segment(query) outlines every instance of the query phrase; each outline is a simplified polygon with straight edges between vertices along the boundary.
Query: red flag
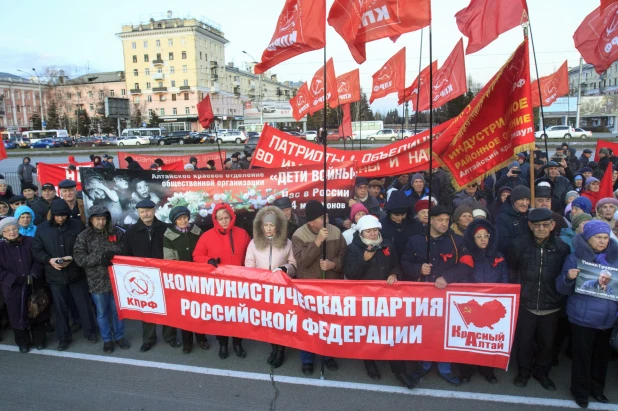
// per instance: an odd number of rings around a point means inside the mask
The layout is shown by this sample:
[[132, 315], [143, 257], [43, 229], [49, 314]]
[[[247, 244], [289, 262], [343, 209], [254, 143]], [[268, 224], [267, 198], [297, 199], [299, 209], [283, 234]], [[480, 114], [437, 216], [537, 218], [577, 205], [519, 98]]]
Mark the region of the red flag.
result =
[[0, 160], [2, 160], [8, 157], [4, 144], [4, 140], [3, 143], [0, 147]]
[[528, 41], [526, 39], [509, 59], [457, 118], [464, 119], [454, 123], [433, 143], [433, 149], [440, 161], [450, 169], [454, 185], [458, 189], [486, 175], [510, 162], [515, 154], [534, 147], [534, 118], [531, 101], [529, 57]]
[[392, 93], [403, 91], [405, 87], [405, 73], [406, 69], [405, 58], [405, 47], [404, 47], [387, 61], [373, 76], [373, 84], [371, 97], [369, 102], [371, 103], [375, 100], [386, 96]]
[[287, 0], [277, 22], [277, 26], [270, 43], [262, 55], [261, 62], [254, 67], [255, 74], [260, 74], [282, 62], [306, 52], [323, 48], [325, 44], [325, 15], [326, 7], [325, 0]]
[[355, 69], [355, 70], [348, 72], [337, 77], [337, 83], [338, 101], [340, 105], [352, 103], [360, 100], [361, 96], [360, 90], [359, 69]]
[[[416, 111], [415, 107], [417, 99], [417, 95], [420, 93], [424, 93], [429, 94], [430, 64], [427, 67], [423, 69], [412, 84], [403, 91], [398, 91], [398, 97], [399, 99], [398, 104], [401, 104], [405, 101], [412, 101], [412, 110]], [[434, 73], [438, 70], [437, 61], [434, 61], [431, 65], [432, 69]], [[420, 90], [419, 87], [419, 80], [420, 82]]]
[[298, 89], [296, 96], [289, 100], [290, 104], [292, 108], [292, 114], [296, 121], [300, 121], [309, 111], [310, 105], [310, 99], [308, 87], [306, 82]]
[[[324, 108], [324, 89], [325, 85], [324, 74], [324, 66], [322, 66], [315, 74], [309, 86], [310, 108], [310, 115]], [[327, 61], [326, 68], [326, 96], [330, 106], [333, 108], [337, 106], [337, 82], [332, 57]]]
[[606, 171], [603, 176], [600, 183], [599, 195], [598, 199], [605, 198], [614, 198], [613, 191], [613, 183], [612, 179], [613, 173], [613, 163], [609, 162], [607, 166]]
[[575, 45], [578, 50], [586, 62], [593, 65], [597, 73], [601, 74], [607, 70], [618, 58], [618, 46], [616, 43], [616, 29], [618, 26], [618, 3], [612, 3], [601, 13], [599, 7], [587, 16], [578, 28], [573, 36]]
[[527, 14], [527, 7], [526, 0], [471, 0], [469, 6], [461, 10], [455, 15], [457, 24], [459, 29], [468, 39], [468, 44], [466, 50], [466, 54], [471, 54], [482, 49], [499, 37], [499, 35], [519, 25], [524, 21], [527, 21], [527, 17], [522, 19], [525, 10]]
[[[433, 73], [433, 108], [439, 107], [451, 100], [467, 92], [467, 84], [463, 43], [463, 39], [460, 40], [442, 66], [442, 67]], [[430, 110], [430, 96], [428, 90], [424, 90], [420, 95], [418, 109], [420, 111]]]
[[557, 98], [568, 94], [569, 90], [568, 77], [569, 79], [567, 61], [565, 61], [561, 67], [554, 73], [548, 76], [536, 80], [531, 84], [532, 98], [532, 103], [533, 107], [539, 107], [541, 103], [541, 99], [539, 97], [539, 80], [541, 88], [543, 105], [543, 107], [550, 106]]
[[342, 104], [343, 116], [343, 120], [341, 125], [339, 128], [339, 136], [343, 138], [352, 136], [352, 119], [350, 109], [350, 104]]
[[600, 9], [601, 13], [609, 6], [613, 3], [617, 1], [618, 0], [601, 0], [601, 4]]
[[203, 128], [207, 129], [214, 120], [214, 115], [210, 99], [209, 93], [197, 106], [198, 114], [198, 119]]
[[431, 9], [430, 0], [353, 0], [335, 0], [329, 12], [328, 21], [329, 25], [333, 27], [344, 40], [348, 46], [354, 59], [358, 64], [362, 64], [366, 59], [365, 43], [388, 37], [394, 41], [402, 34], [418, 30], [429, 25], [431, 21]]

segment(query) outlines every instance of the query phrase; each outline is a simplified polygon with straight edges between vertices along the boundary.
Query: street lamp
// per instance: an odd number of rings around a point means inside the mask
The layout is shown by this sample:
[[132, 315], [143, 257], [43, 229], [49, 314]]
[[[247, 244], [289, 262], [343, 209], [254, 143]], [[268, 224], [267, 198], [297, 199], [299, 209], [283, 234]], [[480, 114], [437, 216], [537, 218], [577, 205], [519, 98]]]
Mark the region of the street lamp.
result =
[[[40, 102], [40, 107], [41, 125], [43, 130], [47, 129], [46, 128], [44, 124], [45, 123], [43, 107], [42, 84], [41, 86], [41, 84], [40, 79], [37, 72], [36, 72], [35, 68], [32, 68], [32, 70], [35, 74], [36, 75], [39, 86]], [[21, 72], [25, 74], [30, 75], [30, 74], [22, 70], [17, 69], [17, 71]]]
[[[263, 120], [262, 103], [262, 74], [259, 74], [258, 77], [259, 82], [258, 86], [259, 90], [258, 109], [260, 113], [260, 121], [263, 126], [264, 122]], [[252, 55], [247, 52], [243, 50], [242, 52], [247, 55], [253, 60], [252, 63], [258, 64], [258, 63]]]

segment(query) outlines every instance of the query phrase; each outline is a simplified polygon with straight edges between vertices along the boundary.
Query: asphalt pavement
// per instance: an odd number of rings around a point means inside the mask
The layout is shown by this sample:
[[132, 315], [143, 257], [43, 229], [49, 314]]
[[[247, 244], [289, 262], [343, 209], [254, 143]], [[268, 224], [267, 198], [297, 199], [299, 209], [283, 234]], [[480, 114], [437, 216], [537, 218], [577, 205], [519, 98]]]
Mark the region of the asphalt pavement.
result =
[[[218, 356], [218, 344], [213, 336], [207, 336], [212, 349], [205, 351], [196, 346], [190, 355], [183, 354], [181, 348], [172, 348], [161, 340], [147, 353], [138, 352], [141, 341], [141, 323], [127, 319], [125, 336], [132, 344], [131, 350], [117, 350], [111, 355], [103, 354], [102, 342], [90, 344], [79, 334], [74, 335], [74, 342], [66, 352], [55, 351], [57, 341], [54, 334], [48, 334], [49, 346], [46, 350], [20, 354], [12, 343], [12, 333], [6, 330], [0, 334], [4, 340], [0, 345], [0, 409], [8, 411], [19, 410], [204, 410], [378, 410], [382, 409], [399, 410], [540, 410], [578, 408], [569, 394], [570, 359], [560, 356], [560, 365], [552, 370], [551, 375], [557, 386], [557, 392], [547, 392], [533, 378], [523, 390], [511, 384], [516, 373], [513, 363], [508, 372], [497, 370], [498, 385], [490, 385], [476, 373], [469, 384], [459, 387], [452, 387], [437, 376], [435, 366], [416, 389], [409, 390], [400, 386], [394, 377], [386, 360], [377, 363], [382, 377], [378, 383], [368, 378], [361, 360], [337, 359], [340, 369], [334, 372], [326, 371], [325, 380], [320, 380], [318, 362], [313, 377], [302, 376], [298, 350], [287, 348], [284, 366], [274, 371], [274, 386], [266, 360], [270, 350], [270, 344], [249, 340], [244, 342], [248, 358], [242, 359], [236, 357], [230, 347], [230, 358], [221, 361]], [[612, 401], [618, 402], [618, 363], [612, 360], [609, 370], [605, 394]], [[589, 409], [618, 410], [617, 404], [601, 404], [591, 401]], [[277, 390], [277, 400], [271, 405]]]

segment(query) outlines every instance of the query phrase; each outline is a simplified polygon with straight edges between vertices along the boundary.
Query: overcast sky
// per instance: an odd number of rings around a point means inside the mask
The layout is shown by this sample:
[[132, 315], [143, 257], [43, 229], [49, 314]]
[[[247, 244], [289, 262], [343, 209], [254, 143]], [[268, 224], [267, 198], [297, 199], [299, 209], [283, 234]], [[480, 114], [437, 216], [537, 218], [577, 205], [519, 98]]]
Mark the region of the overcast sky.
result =
[[[240, 65], [248, 59], [241, 51], [246, 50], [258, 60], [271, 39], [284, 0], [166, 0], [109, 0], [105, 2], [78, 2], [66, 0], [10, 1], [2, 7], [2, 41], [0, 45], [0, 71], [21, 75], [17, 69], [29, 72], [33, 66], [41, 71], [48, 66], [72, 67], [69, 76], [83, 75], [87, 72], [123, 70], [122, 42], [115, 36], [124, 24], [137, 24], [150, 18], [150, 14], [164, 14], [168, 9], [182, 16], [188, 13], [198, 18], [203, 16], [219, 24], [229, 42], [226, 51], [226, 61]], [[540, 76], [551, 74], [567, 59], [570, 67], [579, 65], [579, 54], [574, 47], [572, 36], [584, 17], [600, 5], [598, 0], [528, 0]], [[407, 71], [406, 86], [418, 75], [420, 32], [402, 35], [396, 43], [386, 39], [367, 44], [367, 61], [360, 66], [361, 86], [369, 95], [372, 74], [389, 58], [403, 46], [407, 46]], [[479, 52], [466, 56], [466, 72], [483, 85], [494, 74], [523, 39], [522, 29], [516, 27]], [[469, 4], [469, 0], [433, 0], [433, 56], [441, 64], [462, 35], [457, 28], [454, 15]], [[273, 69], [279, 80], [307, 81], [322, 64], [322, 51], [314, 51], [284, 62]], [[329, 25], [327, 31], [327, 55], [334, 58], [336, 73], [343, 73], [357, 67], [344, 42]], [[397, 103], [395, 94], [374, 102], [373, 109], [384, 110], [395, 108]], [[422, 62], [423, 67], [429, 62], [428, 33], [425, 29]], [[536, 77], [531, 59], [532, 78]], [[328, 9], [334, 0], [327, 0]]]

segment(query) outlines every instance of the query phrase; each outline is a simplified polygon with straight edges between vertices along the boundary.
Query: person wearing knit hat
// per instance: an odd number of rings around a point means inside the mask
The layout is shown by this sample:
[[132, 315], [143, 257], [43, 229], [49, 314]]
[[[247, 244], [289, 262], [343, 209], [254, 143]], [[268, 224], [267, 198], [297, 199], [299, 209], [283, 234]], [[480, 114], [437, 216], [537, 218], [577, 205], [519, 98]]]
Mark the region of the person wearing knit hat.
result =
[[[7, 227], [15, 227], [18, 231], [19, 227], [19, 224], [17, 219], [13, 217], [6, 217], [1, 220], [0, 221], [0, 235], [3, 235], [4, 231]], [[16, 232], [19, 233], [19, 231]]]
[[400, 260], [409, 238], [414, 234], [420, 233], [423, 225], [416, 219], [411, 217], [415, 214], [413, 210], [410, 210], [407, 196], [401, 190], [397, 190], [390, 195], [385, 208], [387, 215], [380, 220], [382, 227], [382, 234], [384, 238], [390, 239], [397, 253], [398, 258]]
[[[169, 214], [169, 218], [170, 224], [164, 233], [163, 238], [163, 258], [166, 260], [171, 260], [193, 262], [193, 252], [203, 231], [196, 225], [190, 223], [191, 213], [187, 207], [183, 206], [177, 206], [172, 208]], [[194, 335], [193, 331], [181, 330], [181, 337], [183, 348], [183, 353], [187, 354], [191, 353], [193, 347]], [[205, 334], [195, 333], [195, 339], [201, 349], [206, 350], [210, 348]]]
[[612, 350], [609, 342], [615, 325], [618, 309], [610, 280], [611, 273], [604, 274], [602, 269], [596, 271], [594, 281], [579, 267], [594, 264], [609, 267], [618, 267], [618, 242], [610, 238], [610, 229], [605, 223], [595, 220], [586, 223], [582, 234], [578, 234], [573, 240], [575, 249], [564, 261], [561, 274], [555, 281], [557, 291], [561, 294], [567, 296], [566, 311], [571, 327], [571, 339], [573, 347], [573, 355], [571, 367], [571, 392], [578, 406], [587, 408], [590, 395], [596, 402], [609, 403], [604, 394], [607, 372]]
[[375, 198], [378, 202], [382, 209], [386, 204], [386, 200], [385, 196], [383, 192], [383, 188], [384, 184], [379, 180], [370, 180], [368, 186], [368, 190], [371, 197]]
[[[347, 244], [339, 228], [322, 220], [325, 208], [319, 201], [311, 200], [307, 202], [305, 209], [307, 222], [294, 233], [292, 238], [293, 250], [297, 264], [297, 279], [343, 279], [343, 261], [347, 247]], [[315, 354], [301, 350], [300, 354], [303, 374], [307, 376], [313, 374]], [[331, 371], [337, 370], [338, 366], [335, 360], [331, 357], [323, 357], [324, 364]], [[323, 253], [323, 243], [325, 251], [325, 259]]]
[[610, 228], [615, 235], [618, 235], [618, 228], [616, 228], [616, 222], [615, 215], [618, 210], [618, 202], [615, 198], [611, 197], [612, 198], [603, 198], [598, 201], [596, 207], [596, 216], [595, 220], [598, 220], [608, 224]]
[[516, 186], [512, 191], [506, 202], [502, 207], [496, 218], [496, 225], [498, 232], [498, 250], [502, 253], [506, 255], [512, 240], [513, 240], [521, 235], [529, 233], [527, 222], [527, 216], [530, 205], [531, 194], [529, 188], [525, 186]]
[[576, 232], [574, 233], [578, 234], [582, 233], [585, 226], [587, 222], [593, 220], [592, 216], [588, 214], [584, 213], [583, 213], [573, 217], [572, 222], [572, 229]]
[[576, 235], [581, 233], [585, 225], [588, 221], [592, 220], [592, 216], [583, 212], [572, 217], [571, 222], [571, 227], [563, 228], [560, 232], [560, 239], [569, 246], [572, 253], [574, 250], [573, 240]]
[[458, 193], [454, 196], [452, 201], [453, 207], [457, 207], [461, 205], [463, 201], [468, 198], [471, 198], [476, 201], [480, 201], [484, 196], [483, 192], [479, 187], [479, 182], [475, 180], [466, 186]]
[[482, 202], [476, 201], [474, 202], [473, 202], [471, 206], [473, 219], [478, 219], [478, 218], [490, 220], [490, 214], [488, 209]]
[[592, 202], [588, 198], [584, 196], [580, 196], [572, 201], [571, 206], [571, 219], [578, 214], [584, 213], [592, 214]]
[[551, 187], [547, 186], [537, 185], [535, 188], [535, 199], [534, 208], [544, 208], [550, 210], [552, 213], [552, 218], [555, 223], [555, 227], [553, 231], [553, 235], [559, 236], [562, 229], [568, 228], [568, 224], [564, 217], [552, 210], [552, 204]]
[[358, 229], [355, 224], [364, 216], [369, 214], [367, 209], [364, 205], [360, 203], [355, 203], [357, 204], [352, 205], [350, 213], [350, 221], [352, 221], [352, 227], [343, 232], [343, 236], [346, 241], [347, 245], [351, 244], [354, 234]]
[[508, 167], [508, 171], [502, 175], [502, 176], [495, 184], [495, 188], [499, 190], [501, 187], [508, 186], [512, 188], [520, 185], [523, 186], [528, 186], [529, 182], [522, 178], [522, 172], [518, 161], [513, 161]]
[[454, 222], [451, 226], [451, 230], [457, 234], [462, 236], [469, 224], [473, 221], [472, 208], [466, 205], [461, 205], [456, 208], [453, 214], [453, 218]]
[[588, 198], [591, 201], [593, 213], [596, 209], [596, 205], [598, 201], [602, 198], [600, 191], [600, 182], [597, 178], [593, 177], [588, 177], [585, 182], [585, 190], [580, 194], [584, 197]]
[[184, 171], [194, 171], [195, 169], [194, 165], [190, 163], [184, 165]]
[[423, 199], [418, 201], [417, 201], [414, 207], [415, 214], [414, 219], [414, 230], [415, 234], [421, 233], [422, 229], [429, 223], [429, 207], [430, 201], [427, 199]]
[[[351, 207], [357, 203], [363, 204], [367, 209], [370, 214], [379, 218], [381, 213], [381, 208], [378, 200], [369, 194], [368, 179], [364, 177], [357, 177], [355, 183], [355, 191], [354, 198], [348, 201], [348, 206]], [[352, 220], [344, 220], [346, 221], [337, 220], [335, 225], [340, 225], [346, 228], [350, 228], [352, 224]]]
[[567, 192], [565, 197], [565, 201], [566, 205], [572, 204], [571, 203], [572, 201], [578, 197], [579, 197], [579, 193], [577, 191], [573, 190], [572, 190], [568, 192]]

